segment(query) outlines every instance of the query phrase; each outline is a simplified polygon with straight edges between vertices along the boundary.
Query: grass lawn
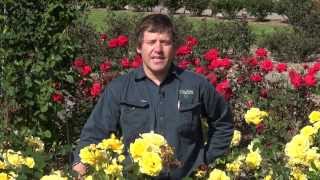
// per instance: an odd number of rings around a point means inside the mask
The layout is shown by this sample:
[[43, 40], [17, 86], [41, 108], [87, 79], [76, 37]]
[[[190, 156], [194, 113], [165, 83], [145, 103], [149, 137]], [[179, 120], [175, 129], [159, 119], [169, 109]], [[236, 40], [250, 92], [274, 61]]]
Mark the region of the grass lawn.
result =
[[[258, 40], [264, 36], [264, 35], [272, 33], [278, 28], [283, 29], [290, 29], [290, 27], [286, 24], [278, 22], [271, 21], [269, 22], [253, 22], [249, 21], [249, 27], [252, 28], [253, 33], [256, 35], [257, 39]], [[104, 19], [106, 16], [106, 9], [92, 9], [88, 14], [88, 18], [89, 22], [93, 24], [96, 28], [96, 30], [100, 32], [103, 31], [103, 27], [104, 27], [103, 23]], [[202, 18], [200, 17], [188, 17], [189, 20], [196, 26], [198, 22], [200, 22]], [[215, 22], [224, 21], [222, 20], [210, 17], [206, 17], [206, 18], [211, 20], [207, 22], [212, 22], [213, 25]], [[139, 12], [125, 11], [117, 11], [114, 13], [120, 13], [125, 14], [127, 13], [132, 14], [137, 13]]]

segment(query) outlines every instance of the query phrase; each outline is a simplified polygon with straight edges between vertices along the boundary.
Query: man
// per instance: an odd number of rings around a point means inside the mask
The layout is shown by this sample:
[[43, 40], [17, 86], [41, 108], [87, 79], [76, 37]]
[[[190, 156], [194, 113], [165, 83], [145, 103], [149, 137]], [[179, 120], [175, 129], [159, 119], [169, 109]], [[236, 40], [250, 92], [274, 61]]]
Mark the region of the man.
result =
[[[145, 17], [138, 28], [137, 33], [138, 40], [137, 51], [142, 56], [143, 64], [141, 67], [115, 79], [105, 89], [82, 131], [79, 145], [75, 153], [75, 162], [73, 169], [81, 174], [85, 174], [85, 166], [80, 162], [78, 154], [80, 149], [88, 144], [97, 143], [103, 139], [108, 137], [112, 132], [122, 136], [126, 147], [138, 137], [142, 133], [153, 131], [164, 136], [170, 145], [174, 147], [176, 157], [182, 164], [182, 166], [163, 176], [162, 179], [181, 179], [186, 176], [200, 164], [213, 162], [216, 158], [224, 153], [229, 146], [233, 133], [233, 125], [231, 113], [229, 108], [223, 97], [218, 94], [210, 83], [203, 77], [194, 73], [180, 69], [172, 63], [175, 54], [176, 42], [176, 34], [174, 26], [170, 20], [166, 15], [158, 14], [153, 14]], [[201, 121], [201, 117], [206, 117], [209, 125], [207, 143], [204, 142]]]

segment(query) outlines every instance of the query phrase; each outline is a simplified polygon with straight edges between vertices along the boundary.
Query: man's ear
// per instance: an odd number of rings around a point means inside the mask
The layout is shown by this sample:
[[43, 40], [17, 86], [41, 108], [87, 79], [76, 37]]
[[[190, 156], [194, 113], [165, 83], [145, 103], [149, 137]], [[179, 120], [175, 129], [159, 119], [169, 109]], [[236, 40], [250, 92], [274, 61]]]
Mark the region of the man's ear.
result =
[[139, 45], [136, 49], [137, 53], [140, 54], [141, 54], [141, 47]]

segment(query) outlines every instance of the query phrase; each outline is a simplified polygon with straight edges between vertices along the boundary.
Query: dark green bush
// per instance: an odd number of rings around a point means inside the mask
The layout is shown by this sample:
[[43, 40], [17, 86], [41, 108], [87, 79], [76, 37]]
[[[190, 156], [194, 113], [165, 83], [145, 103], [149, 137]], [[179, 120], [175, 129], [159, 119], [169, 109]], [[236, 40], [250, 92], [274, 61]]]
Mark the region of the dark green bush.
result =
[[250, 14], [256, 17], [258, 21], [262, 21], [265, 20], [266, 16], [270, 14], [273, 10], [274, 2], [274, 0], [263, 0], [265, 1], [257, 0], [247, 0], [245, 3], [246, 9], [248, 12]]
[[128, 3], [135, 8], [136, 11], [140, 11], [144, 9], [148, 10], [146, 11], [151, 11], [151, 7], [152, 8], [157, 5], [158, 5], [158, 0], [128, 0]]
[[208, 8], [209, 0], [196, 0], [198, 1], [190, 0], [183, 0], [184, 7], [191, 12], [192, 15], [195, 15], [200, 16], [205, 9]]
[[212, 6], [214, 6], [216, 7], [218, 11], [222, 13], [224, 17], [232, 19], [236, 18], [237, 14], [240, 10], [244, 8], [244, 0], [211, 0]]
[[24, 126], [41, 132], [50, 129], [50, 131], [55, 132], [51, 142], [59, 139], [63, 142], [67, 141], [68, 122], [64, 119], [57, 118], [57, 111], [60, 109], [52, 102], [51, 97], [56, 90], [55, 85], [56, 81], [62, 81], [68, 88], [68, 83], [64, 80], [68, 73], [70, 63], [75, 56], [78, 47], [75, 41], [70, 38], [68, 29], [73, 23], [73, 21], [79, 17], [81, 12], [79, 7], [64, 1], [50, 1], [23, 0], [19, 1], [1, 1], [0, 10], [0, 20], [1, 28], [0, 41], [1, 47], [0, 49], [2, 62], [1, 87], [3, 91], [3, 95], [0, 100], [1, 118], [1, 123], [13, 126], [17, 128]]
[[271, 51], [274, 58], [280, 61], [297, 62], [305, 62], [311, 60], [312, 55], [319, 53], [320, 41], [320, 37], [310, 37], [306, 32], [302, 31], [287, 31], [279, 30], [274, 33], [266, 36], [262, 41], [259, 46], [269, 48], [267, 49]]
[[105, 0], [106, 6], [108, 9], [113, 10], [119, 10], [124, 9], [124, 5], [125, 7], [128, 3], [128, 0]]
[[209, 24], [208, 20], [203, 20], [200, 24], [200, 26], [191, 33], [199, 39], [200, 44], [198, 49], [206, 50], [210, 48], [218, 48], [222, 54], [222, 55], [237, 56], [248, 54], [252, 45], [254, 40], [254, 36], [252, 32], [248, 26], [247, 22], [243, 21], [220, 22], [213, 25]]
[[174, 14], [177, 10], [183, 6], [183, 0], [163, 0], [163, 5], [168, 8], [169, 12], [169, 14]]

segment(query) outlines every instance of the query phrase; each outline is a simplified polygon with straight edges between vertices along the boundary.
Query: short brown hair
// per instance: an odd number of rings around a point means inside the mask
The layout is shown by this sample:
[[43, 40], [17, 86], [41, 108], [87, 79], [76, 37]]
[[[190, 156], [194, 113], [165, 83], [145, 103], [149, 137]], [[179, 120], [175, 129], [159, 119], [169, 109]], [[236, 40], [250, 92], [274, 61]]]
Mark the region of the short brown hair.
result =
[[136, 31], [136, 37], [137, 45], [140, 46], [143, 40], [143, 36], [145, 31], [152, 32], [166, 32], [170, 34], [173, 42], [175, 44], [177, 36], [175, 27], [172, 22], [170, 18], [166, 15], [162, 14], [152, 14], [143, 18], [139, 25], [137, 26]]

